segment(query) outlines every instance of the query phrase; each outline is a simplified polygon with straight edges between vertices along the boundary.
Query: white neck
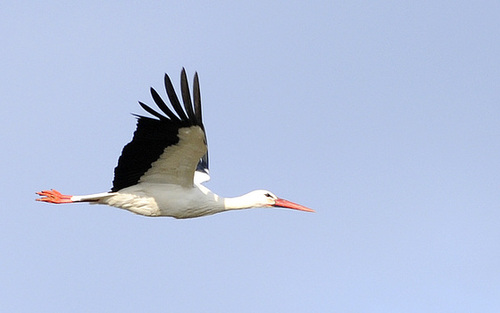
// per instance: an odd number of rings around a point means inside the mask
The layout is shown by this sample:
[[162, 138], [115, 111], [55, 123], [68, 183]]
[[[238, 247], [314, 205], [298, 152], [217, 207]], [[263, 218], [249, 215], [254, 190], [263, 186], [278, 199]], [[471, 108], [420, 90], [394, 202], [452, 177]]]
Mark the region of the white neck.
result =
[[[198, 188], [206, 195], [213, 198], [217, 202], [216, 206], [223, 210], [236, 210], [268, 206], [271, 204], [265, 201], [268, 199], [263, 199], [263, 195], [264, 191], [260, 190], [250, 192], [241, 196], [235, 197], [224, 198], [214, 194], [208, 189], [202, 185], [198, 185]], [[220, 208], [221, 204], [223, 208]]]
[[246, 196], [248, 195], [243, 195], [243, 196], [228, 198], [224, 198], [224, 206], [225, 210], [235, 210], [251, 208], [255, 206], [254, 200]]

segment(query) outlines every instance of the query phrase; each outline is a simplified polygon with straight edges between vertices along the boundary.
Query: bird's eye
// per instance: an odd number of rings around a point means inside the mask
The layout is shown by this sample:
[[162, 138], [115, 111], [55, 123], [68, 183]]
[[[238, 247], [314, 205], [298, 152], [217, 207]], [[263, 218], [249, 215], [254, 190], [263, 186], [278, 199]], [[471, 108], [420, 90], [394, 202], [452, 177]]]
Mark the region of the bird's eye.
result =
[[266, 197], [273, 198], [273, 197], [270, 193], [266, 193], [265, 195]]

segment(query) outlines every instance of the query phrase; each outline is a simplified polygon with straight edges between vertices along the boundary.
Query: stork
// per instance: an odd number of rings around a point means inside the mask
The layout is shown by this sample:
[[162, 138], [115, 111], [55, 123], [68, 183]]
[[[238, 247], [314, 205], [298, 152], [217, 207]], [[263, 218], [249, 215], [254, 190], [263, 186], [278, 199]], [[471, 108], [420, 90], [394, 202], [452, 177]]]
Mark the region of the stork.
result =
[[182, 107], [169, 76], [165, 73], [164, 80], [166, 92], [172, 108], [167, 105], [155, 89], [149, 89], [154, 101], [163, 114], [156, 111], [146, 104], [139, 102], [140, 106], [154, 117], [148, 117], [134, 114], [137, 118], [137, 126], [132, 141], [124, 147], [114, 172], [113, 186], [109, 192], [86, 195], [64, 195], [54, 189], [37, 192], [40, 197], [37, 201], [57, 204], [87, 202], [93, 204], [103, 204], [127, 210], [145, 216], [168, 216], [176, 218], [191, 218], [214, 214], [220, 212], [258, 207], [271, 207], [286, 208], [309, 212], [315, 212], [310, 208], [279, 198], [268, 190], [257, 190], [238, 197], [226, 198], [218, 196], [202, 184], [210, 179], [208, 165], [208, 154], [205, 130], [202, 120], [201, 99], [198, 74], [194, 74], [192, 103], [185, 68], [181, 72], [181, 93], [184, 107]]

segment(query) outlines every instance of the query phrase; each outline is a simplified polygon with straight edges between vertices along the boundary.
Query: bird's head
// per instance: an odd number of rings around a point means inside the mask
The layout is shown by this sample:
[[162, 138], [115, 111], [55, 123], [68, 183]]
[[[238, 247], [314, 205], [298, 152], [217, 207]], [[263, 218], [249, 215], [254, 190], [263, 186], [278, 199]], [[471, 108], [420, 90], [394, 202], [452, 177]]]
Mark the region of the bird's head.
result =
[[311, 209], [284, 199], [279, 198], [271, 192], [266, 190], [255, 190], [246, 195], [254, 203], [253, 207], [278, 207], [292, 209], [309, 212], [316, 212]]

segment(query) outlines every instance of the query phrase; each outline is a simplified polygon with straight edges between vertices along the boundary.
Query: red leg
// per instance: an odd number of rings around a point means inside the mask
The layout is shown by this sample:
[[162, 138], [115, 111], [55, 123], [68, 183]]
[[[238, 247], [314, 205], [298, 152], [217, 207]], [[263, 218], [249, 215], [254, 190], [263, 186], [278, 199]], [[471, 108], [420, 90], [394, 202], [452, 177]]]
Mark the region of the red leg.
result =
[[51, 189], [52, 190], [46, 190], [35, 193], [42, 197], [35, 200], [45, 202], [58, 204], [67, 203], [72, 203], [71, 197], [73, 196], [69, 195], [63, 195], [59, 192], [55, 190]]

